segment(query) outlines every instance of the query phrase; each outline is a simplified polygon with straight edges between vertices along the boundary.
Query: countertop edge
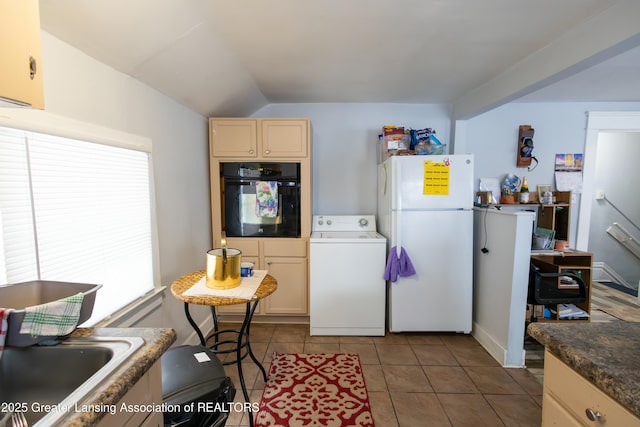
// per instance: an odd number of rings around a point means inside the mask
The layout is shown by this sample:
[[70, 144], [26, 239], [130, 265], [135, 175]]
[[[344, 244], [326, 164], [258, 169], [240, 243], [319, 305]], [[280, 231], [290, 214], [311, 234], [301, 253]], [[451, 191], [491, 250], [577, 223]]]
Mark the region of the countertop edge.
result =
[[[170, 328], [79, 328], [70, 335], [74, 337], [140, 337], [144, 339], [144, 345], [119, 367], [114, 371], [112, 375], [94, 390], [82, 403], [94, 408], [105, 407], [118, 403], [125, 395], [161, 357], [164, 352], [170, 348], [177, 338], [176, 332]], [[65, 426], [87, 426], [96, 425], [108, 412], [75, 412], [66, 417], [63, 422]]]

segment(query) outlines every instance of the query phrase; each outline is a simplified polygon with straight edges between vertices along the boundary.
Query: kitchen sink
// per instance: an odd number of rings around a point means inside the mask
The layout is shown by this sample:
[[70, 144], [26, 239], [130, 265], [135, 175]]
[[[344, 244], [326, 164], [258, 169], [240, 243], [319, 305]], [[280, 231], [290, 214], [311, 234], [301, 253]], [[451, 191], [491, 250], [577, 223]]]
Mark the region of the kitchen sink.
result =
[[80, 411], [92, 403], [86, 400], [89, 394], [109, 376], [130, 356], [145, 343], [141, 337], [70, 337], [55, 345], [38, 345], [27, 347], [6, 347], [0, 360], [0, 402], [4, 402], [5, 410], [16, 408], [24, 411], [30, 426], [36, 425], [49, 426], [54, 424], [70, 413]]

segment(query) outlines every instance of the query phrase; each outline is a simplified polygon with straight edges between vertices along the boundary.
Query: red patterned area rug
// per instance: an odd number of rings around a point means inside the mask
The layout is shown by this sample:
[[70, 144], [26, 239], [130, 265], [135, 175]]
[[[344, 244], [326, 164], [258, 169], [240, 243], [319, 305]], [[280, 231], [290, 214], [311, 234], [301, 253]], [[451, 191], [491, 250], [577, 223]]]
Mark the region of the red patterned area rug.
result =
[[284, 354], [274, 353], [267, 383], [264, 390], [255, 422], [255, 427], [292, 427], [305, 426], [341, 427], [352, 426], [373, 427], [374, 424], [358, 354]]

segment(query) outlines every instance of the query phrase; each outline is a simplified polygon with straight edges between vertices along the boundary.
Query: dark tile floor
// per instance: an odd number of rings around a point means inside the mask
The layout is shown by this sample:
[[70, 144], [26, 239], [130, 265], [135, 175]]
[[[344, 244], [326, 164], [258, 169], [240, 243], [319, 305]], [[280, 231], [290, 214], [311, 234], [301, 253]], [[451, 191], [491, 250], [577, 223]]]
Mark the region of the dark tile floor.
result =
[[[470, 335], [444, 334], [391, 334], [384, 337], [325, 337], [309, 336], [308, 326], [255, 324], [252, 328], [252, 347], [267, 369], [273, 352], [300, 353], [359, 353], [376, 426], [421, 426], [427, 419], [430, 426], [540, 426], [542, 384], [526, 369], [503, 369]], [[252, 401], [259, 401], [265, 384], [256, 366], [247, 361], [243, 365]], [[248, 426], [247, 416], [241, 413], [233, 413], [227, 426]], [[238, 384], [237, 368], [231, 365], [226, 367], [228, 375]], [[236, 400], [243, 401], [240, 391]]]
[[[543, 370], [543, 348], [533, 340], [526, 340], [527, 369], [503, 368], [469, 335], [451, 334], [390, 334], [385, 337], [326, 337], [310, 336], [308, 325], [288, 325], [256, 324], [252, 327], [252, 349], [268, 370], [272, 352], [291, 353], [359, 353], [376, 427], [401, 426], [540, 426], [541, 414]], [[616, 320], [597, 308], [616, 302], [609, 297], [619, 298], [621, 293], [594, 283], [592, 321], [609, 321]], [[264, 387], [264, 383], [257, 367], [247, 358], [243, 365], [251, 400], [259, 403]], [[226, 426], [248, 426], [248, 417], [240, 411], [231, 415]], [[229, 376], [239, 385], [237, 367], [230, 365], [225, 367]], [[237, 402], [243, 402], [242, 394], [238, 385]]]

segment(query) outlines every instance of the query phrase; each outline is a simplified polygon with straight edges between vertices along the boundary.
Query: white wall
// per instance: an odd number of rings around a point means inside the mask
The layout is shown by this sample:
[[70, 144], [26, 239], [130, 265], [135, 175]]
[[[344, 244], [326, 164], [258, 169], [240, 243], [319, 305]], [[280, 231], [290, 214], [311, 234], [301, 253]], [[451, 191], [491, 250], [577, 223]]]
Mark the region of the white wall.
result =
[[527, 301], [529, 266], [530, 262], [531, 232], [534, 214], [530, 212], [474, 208], [474, 284], [473, 329], [472, 334], [485, 349], [504, 367], [523, 367], [525, 363], [525, 355], [523, 348], [525, 329], [525, 317]]
[[[271, 104], [253, 113], [254, 117], [309, 117], [312, 123], [313, 137], [313, 191], [314, 213], [338, 213], [342, 214], [375, 212], [374, 191], [369, 189], [375, 181], [376, 147], [377, 136], [384, 124], [394, 124], [417, 128], [424, 127], [436, 128], [439, 139], [451, 146], [450, 111], [447, 105], [383, 104], [343, 103], [339, 104], [322, 103], [318, 104]], [[527, 176], [530, 188], [540, 184], [552, 184], [555, 188], [554, 171], [554, 158], [556, 153], [583, 153], [585, 141], [586, 111], [640, 111], [639, 103], [511, 103], [470, 119], [456, 123], [455, 153], [473, 153], [475, 157], [475, 185], [478, 189], [480, 177], [498, 178], [502, 181], [508, 173]], [[518, 127], [525, 124], [535, 127], [535, 155], [541, 163], [532, 171], [516, 167], [516, 155]], [[572, 226], [576, 228], [579, 198], [572, 212]], [[570, 233], [575, 240], [575, 229]]]
[[346, 103], [319, 103], [317, 104], [272, 104], [257, 111], [253, 116], [258, 117], [309, 117], [312, 124], [313, 146], [313, 214], [370, 214], [376, 212], [377, 148], [378, 135], [384, 125], [392, 124], [416, 129], [430, 127], [436, 130], [438, 138], [444, 143], [449, 143], [450, 113], [447, 105], [384, 104]]
[[[465, 150], [475, 154], [475, 165], [476, 189], [480, 178], [499, 178], [502, 182], [508, 173], [514, 173], [520, 177], [526, 175], [530, 189], [535, 189], [538, 184], [551, 184], [555, 190], [554, 167], [555, 153], [584, 153], [586, 130], [586, 111], [636, 111], [640, 109], [640, 103], [510, 103], [457, 125], [465, 130], [457, 136], [464, 135], [464, 140], [456, 140], [456, 146], [464, 146]], [[530, 173], [526, 168], [516, 168], [516, 154], [519, 125], [530, 125], [535, 129], [534, 142], [534, 153], [540, 164]], [[575, 247], [580, 196], [576, 196], [572, 208], [572, 214], [570, 238], [570, 246]]]
[[[254, 117], [309, 117], [312, 123], [313, 135], [313, 213], [318, 214], [350, 214], [376, 212], [374, 191], [377, 135], [384, 124], [394, 124], [417, 128], [432, 127], [443, 142], [455, 147], [455, 153], [473, 153], [475, 157], [475, 188], [479, 187], [479, 178], [498, 178], [501, 182], [508, 173], [527, 177], [530, 187], [535, 189], [538, 184], [551, 184], [555, 189], [554, 162], [556, 153], [585, 153], [586, 113], [590, 111], [640, 111], [640, 102], [632, 103], [521, 103], [513, 102], [468, 120], [455, 122], [455, 141], [452, 145], [450, 114], [448, 105], [378, 104], [345, 103], [341, 104], [271, 104], [253, 113]], [[535, 144], [534, 154], [539, 161], [538, 166], [530, 172], [525, 168], [516, 168], [516, 152], [519, 125], [531, 125], [535, 130], [534, 140]], [[576, 242], [580, 196], [575, 194], [572, 209], [570, 245], [575, 248]]]
[[[156, 200], [161, 284], [168, 287], [179, 276], [205, 267], [205, 253], [211, 246], [208, 164], [207, 125], [206, 119], [136, 80], [102, 64], [45, 32], [42, 32], [43, 67], [45, 99], [45, 110], [52, 113], [151, 138]], [[167, 289], [161, 315], [149, 316], [149, 326], [172, 327], [179, 333], [178, 341], [190, 338], [192, 331], [185, 319], [181, 305]], [[200, 313], [198, 321], [204, 317]]]

